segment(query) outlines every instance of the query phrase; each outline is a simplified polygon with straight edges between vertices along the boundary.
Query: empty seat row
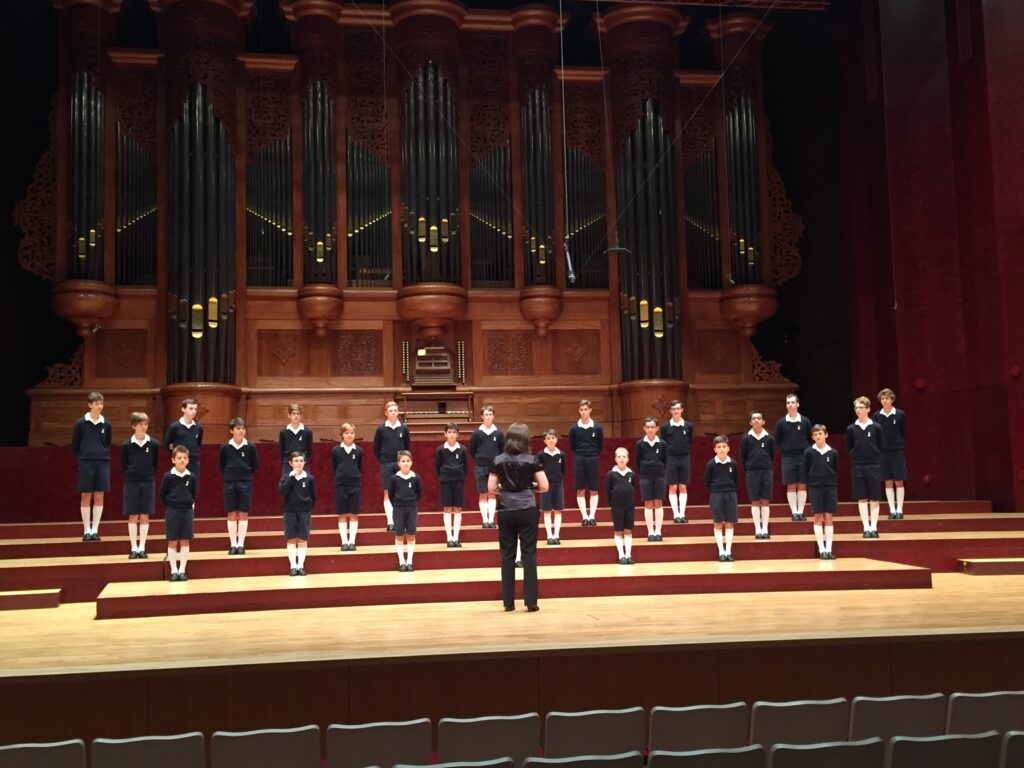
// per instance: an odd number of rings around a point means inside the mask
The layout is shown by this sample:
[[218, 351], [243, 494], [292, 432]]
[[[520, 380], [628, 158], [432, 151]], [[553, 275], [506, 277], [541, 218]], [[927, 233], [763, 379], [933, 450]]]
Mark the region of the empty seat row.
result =
[[[1024, 732], [1024, 692], [993, 693], [887, 697], [785, 702], [764, 702], [686, 707], [654, 707], [649, 720], [650, 757], [666, 761], [709, 749], [716, 752], [702, 757], [711, 766], [724, 759], [755, 760], [753, 747], [784, 745], [797, 761], [801, 745], [831, 746], [838, 754], [868, 740], [883, 745], [896, 737], [930, 737], [953, 734]], [[541, 752], [540, 714], [530, 713], [524, 715], [440, 720], [437, 727], [437, 760], [442, 764], [508, 760], [513, 767], [547, 765], [536, 758]], [[544, 760], [610, 755], [619, 757], [624, 768], [645, 751], [645, 713], [641, 707], [625, 709], [549, 713], [545, 719]], [[326, 735], [328, 768], [363, 768], [367, 766], [424, 765], [432, 763], [432, 722], [425, 718], [411, 721], [329, 726]], [[272, 765], [319, 766], [321, 730], [315, 725], [302, 728], [214, 733], [209, 746], [213, 768]], [[204, 765], [204, 741], [201, 733], [119, 740], [97, 739], [92, 744], [92, 768], [107, 768], [135, 764], [181, 768]], [[0, 768], [13, 768], [25, 765], [83, 765], [85, 748], [81, 741], [48, 745], [16, 745], [0, 748]], [[41, 763], [44, 753], [58, 762]], [[861, 755], [877, 747], [857, 747]]]

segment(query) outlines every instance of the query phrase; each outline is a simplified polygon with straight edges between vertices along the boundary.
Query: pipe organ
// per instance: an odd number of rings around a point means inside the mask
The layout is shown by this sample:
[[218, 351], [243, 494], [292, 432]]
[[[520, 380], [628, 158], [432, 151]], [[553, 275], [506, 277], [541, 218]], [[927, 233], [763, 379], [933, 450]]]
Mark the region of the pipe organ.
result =
[[[703, 70], [678, 70], [680, 37], [691, 21], [677, 8], [652, 2], [606, 6], [593, 18], [605, 57], [600, 67], [569, 66], [559, 58], [559, 38], [567, 21], [550, 8], [527, 5], [508, 11], [468, 9], [454, 0], [394, 0], [384, 9], [329, 0], [278, 0], [291, 33], [291, 54], [265, 54], [244, 48], [254, 17], [252, 0], [148, 0], [160, 41], [154, 50], [120, 46], [115, 0], [59, 1], [63, 55], [53, 135], [56, 190], [51, 242], [54, 310], [75, 323], [85, 342], [81, 386], [123, 390], [135, 406], [173, 417], [175, 397], [200, 390], [216, 421], [245, 411], [257, 436], [283, 394], [300, 387], [323, 408], [323, 421], [375, 422], [379, 403], [416, 384], [409, 354], [459, 362], [450, 382], [478, 408], [484, 400], [556, 425], [573, 418], [575, 398], [589, 396], [613, 431], [636, 432], [643, 416], [664, 411], [670, 398], [685, 397], [691, 417], [720, 429], [743, 424], [745, 412], [793, 386], [776, 373], [766, 377], [748, 337], [775, 308], [773, 221], [793, 213], [768, 197], [768, 140], [761, 99], [759, 44], [770, 28], [752, 13], [730, 12], [703, 25], [716, 44]], [[42, 383], [32, 401], [45, 411], [61, 399]]]

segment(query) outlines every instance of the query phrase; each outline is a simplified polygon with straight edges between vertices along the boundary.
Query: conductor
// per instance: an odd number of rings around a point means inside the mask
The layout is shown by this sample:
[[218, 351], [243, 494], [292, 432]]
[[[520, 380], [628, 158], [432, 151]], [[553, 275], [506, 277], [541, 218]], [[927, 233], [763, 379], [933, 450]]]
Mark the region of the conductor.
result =
[[514, 611], [515, 563], [517, 540], [521, 545], [521, 551], [524, 573], [523, 597], [527, 611], [538, 611], [536, 549], [539, 515], [535, 493], [548, 490], [548, 480], [537, 458], [529, 452], [529, 427], [521, 423], [513, 423], [508, 427], [504, 452], [495, 457], [488, 478], [488, 493], [500, 493], [498, 523], [501, 554], [502, 590], [505, 611]]

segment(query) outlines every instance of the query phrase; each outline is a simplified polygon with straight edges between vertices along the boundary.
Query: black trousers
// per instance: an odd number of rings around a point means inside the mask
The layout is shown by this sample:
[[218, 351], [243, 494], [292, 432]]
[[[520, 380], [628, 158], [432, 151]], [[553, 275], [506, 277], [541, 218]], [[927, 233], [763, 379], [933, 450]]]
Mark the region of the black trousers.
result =
[[524, 584], [523, 593], [525, 605], [532, 606], [537, 604], [538, 597], [536, 551], [539, 515], [538, 508], [534, 507], [512, 511], [501, 510], [498, 515], [499, 538], [501, 553], [502, 590], [504, 606], [509, 607], [514, 605], [515, 574], [515, 563], [517, 540], [521, 545]]

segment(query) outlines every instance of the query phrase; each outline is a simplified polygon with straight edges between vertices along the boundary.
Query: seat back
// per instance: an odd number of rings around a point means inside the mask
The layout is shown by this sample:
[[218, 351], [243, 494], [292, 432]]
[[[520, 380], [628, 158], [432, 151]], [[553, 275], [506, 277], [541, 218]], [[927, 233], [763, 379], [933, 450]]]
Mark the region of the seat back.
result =
[[576, 712], [551, 712], [546, 716], [544, 747], [545, 757], [557, 758], [584, 755], [611, 755], [644, 750], [644, 713], [641, 707], [617, 710], [595, 710]]
[[947, 700], [944, 694], [937, 693], [922, 696], [855, 697], [851, 704], [849, 739], [855, 740], [873, 737], [878, 737], [886, 741], [893, 736], [926, 736], [943, 735], [945, 731]]
[[765, 751], [763, 746], [757, 744], [738, 748], [690, 750], [686, 751], [650, 751], [647, 768], [765, 768]]
[[26, 743], [9, 745], [0, 747], [0, 768], [86, 768], [86, 754], [85, 745], [82, 740], [69, 740], [60, 742], [44, 743]]
[[327, 734], [327, 768], [364, 768], [368, 766], [380, 766], [386, 768], [399, 764], [414, 764], [423, 765], [431, 763], [432, 737], [431, 721], [425, 717], [417, 720], [393, 722], [380, 722], [356, 725], [330, 725]]
[[1000, 763], [1001, 768], [1024, 768], [1024, 731], [1009, 731], [1004, 734], [1002, 744]]
[[438, 722], [437, 737], [437, 757], [441, 763], [491, 760], [504, 757], [511, 758], [517, 768], [526, 758], [538, 755], [540, 746], [540, 715], [534, 712], [515, 716], [496, 716], [465, 719], [443, 718]]
[[750, 743], [763, 745], [767, 748], [775, 744], [795, 745], [845, 741], [848, 735], [849, 723], [849, 702], [844, 697], [826, 700], [804, 700], [788, 702], [754, 702], [751, 713], [751, 728]]
[[857, 741], [847, 741], [800, 745], [786, 744], [777, 744], [769, 750], [767, 768], [821, 768], [825, 765], [829, 768], [883, 768], [885, 759], [885, 744], [881, 739], [873, 738]]
[[643, 768], [643, 758], [640, 751], [630, 751], [626, 753], [602, 755], [582, 755], [561, 758], [535, 757], [527, 758], [524, 764], [524, 768]]
[[205, 768], [204, 735], [198, 731], [184, 734], [164, 736], [149, 736], [125, 739], [95, 739], [91, 746], [91, 768], [134, 768], [138, 766], [149, 768]]
[[927, 737], [893, 737], [889, 742], [886, 754], [886, 765], [892, 768], [917, 768], [921, 766], [970, 766], [970, 768], [998, 768], [1002, 743], [1000, 735], [993, 730], [985, 733], [962, 735], [947, 735]]
[[211, 738], [211, 768], [275, 768], [286, 765], [292, 768], [320, 768], [320, 731], [317, 725], [289, 729], [265, 729], [242, 732], [216, 731]]
[[988, 693], [953, 693], [949, 699], [946, 734], [970, 734], [994, 730], [1001, 733], [1012, 730], [1024, 730], [1024, 691], [1005, 691]]
[[749, 731], [749, 709], [745, 701], [730, 704], [681, 707], [654, 707], [650, 712], [649, 746], [651, 751], [679, 752], [710, 749], [738, 748], [746, 745]]

